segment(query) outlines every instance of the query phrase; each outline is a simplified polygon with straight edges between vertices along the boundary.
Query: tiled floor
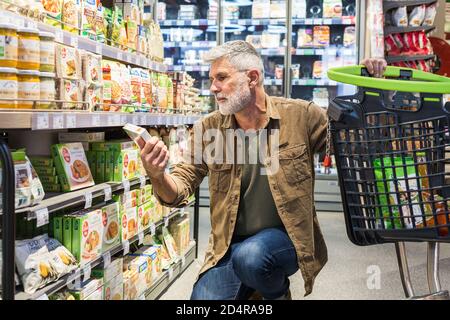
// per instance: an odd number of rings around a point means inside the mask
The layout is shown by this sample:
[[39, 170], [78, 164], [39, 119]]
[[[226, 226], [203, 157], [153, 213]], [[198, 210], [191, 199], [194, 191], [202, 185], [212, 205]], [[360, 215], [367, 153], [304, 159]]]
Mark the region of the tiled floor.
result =
[[[290, 278], [292, 296], [293, 300], [302, 299], [312, 300], [331, 299], [363, 299], [405, 299], [398, 270], [394, 246], [390, 244], [365, 247], [355, 246], [348, 240], [345, 229], [343, 214], [334, 212], [319, 212], [318, 216], [328, 248], [329, 261], [316, 279], [313, 293], [307, 297], [304, 297], [303, 281], [299, 271]], [[210, 228], [209, 221], [209, 208], [202, 208], [200, 212], [200, 226], [199, 257], [160, 299], [181, 300], [189, 299], [194, 281], [200, 268], [206, 246]], [[416, 295], [427, 294], [426, 261], [426, 243], [407, 243], [407, 248], [410, 271]], [[440, 276], [443, 289], [450, 289], [450, 244], [441, 244]], [[377, 281], [370, 277], [374, 272], [380, 272], [379, 287]]]

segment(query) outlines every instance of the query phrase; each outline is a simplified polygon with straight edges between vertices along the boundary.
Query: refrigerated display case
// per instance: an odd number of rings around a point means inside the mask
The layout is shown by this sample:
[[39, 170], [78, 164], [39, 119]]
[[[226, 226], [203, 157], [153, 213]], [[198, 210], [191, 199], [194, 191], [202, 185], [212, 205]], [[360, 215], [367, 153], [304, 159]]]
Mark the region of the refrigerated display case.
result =
[[171, 71], [187, 71], [195, 80], [195, 87], [200, 89], [200, 94], [202, 101], [201, 109], [206, 112], [214, 110], [214, 100], [209, 91], [210, 84], [209, 79], [209, 66], [203, 63], [203, 54], [208, 50], [217, 45], [217, 32], [218, 8], [217, 2], [205, 0], [188, 1], [178, 0], [174, 1], [164, 0], [157, 3], [156, 13], [164, 38], [164, 48], [165, 62]]

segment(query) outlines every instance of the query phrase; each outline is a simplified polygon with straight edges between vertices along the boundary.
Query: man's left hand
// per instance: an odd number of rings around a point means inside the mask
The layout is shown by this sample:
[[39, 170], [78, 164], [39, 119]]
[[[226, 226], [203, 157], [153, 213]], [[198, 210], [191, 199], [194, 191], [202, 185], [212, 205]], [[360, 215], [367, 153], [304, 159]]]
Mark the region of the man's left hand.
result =
[[382, 58], [367, 58], [369, 59], [365, 59], [360, 63], [363, 65], [367, 68], [368, 72], [375, 77], [380, 78], [383, 76], [385, 69], [386, 71], [387, 64], [386, 60]]

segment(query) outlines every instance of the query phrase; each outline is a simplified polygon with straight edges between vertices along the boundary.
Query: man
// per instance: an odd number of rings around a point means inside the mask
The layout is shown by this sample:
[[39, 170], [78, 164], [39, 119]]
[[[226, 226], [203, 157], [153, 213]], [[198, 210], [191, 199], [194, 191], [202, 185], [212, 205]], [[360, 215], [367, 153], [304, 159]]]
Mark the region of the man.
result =
[[[327, 251], [316, 215], [313, 199], [314, 182], [313, 155], [322, 151], [326, 143], [327, 115], [321, 108], [307, 101], [267, 96], [263, 88], [264, 74], [262, 61], [255, 49], [245, 41], [233, 41], [212, 49], [207, 55], [205, 60], [210, 63], [211, 91], [215, 96], [219, 109], [202, 119], [200, 133], [194, 133], [193, 141], [212, 129], [227, 137], [225, 131], [241, 129], [241, 133], [256, 132], [258, 152], [270, 145], [270, 153], [255, 163], [248, 163], [251, 152], [250, 141], [256, 139], [249, 136], [249, 144], [244, 142], [244, 163], [237, 161], [235, 154], [231, 158], [234, 162], [211, 161], [204, 156], [198, 161], [198, 153], [191, 156], [190, 160], [176, 166], [171, 175], [164, 172], [169, 157], [166, 146], [155, 138], [145, 144], [141, 143], [141, 158], [152, 183], [155, 195], [162, 204], [175, 207], [187, 204], [188, 198], [199, 185], [205, 176], [209, 174], [209, 183], [211, 206], [211, 233], [204, 263], [190, 299], [248, 299], [256, 290], [266, 299], [289, 299], [289, 277], [300, 269], [305, 282], [306, 296], [312, 292], [314, 280], [327, 261]], [[381, 76], [386, 65], [384, 60], [372, 59], [363, 61], [372, 75]], [[230, 142], [236, 142], [236, 135], [226, 141], [225, 146], [216, 143], [215, 153], [220, 154], [223, 150], [227, 155], [238, 148], [233, 144], [230, 149]], [[268, 132], [261, 129], [270, 130], [264, 144], [259, 139]], [[206, 142], [201, 140], [200, 144], [204, 149]], [[192, 141], [191, 150], [197, 145]], [[271, 163], [278, 163], [273, 169]], [[222, 141], [216, 137], [215, 142]]]

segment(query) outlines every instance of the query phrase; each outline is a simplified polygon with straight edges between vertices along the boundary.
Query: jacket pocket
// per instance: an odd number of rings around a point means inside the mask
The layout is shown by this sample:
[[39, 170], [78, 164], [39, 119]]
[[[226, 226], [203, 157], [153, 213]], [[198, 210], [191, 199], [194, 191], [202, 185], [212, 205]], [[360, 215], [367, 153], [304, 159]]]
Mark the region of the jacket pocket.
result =
[[227, 193], [230, 187], [231, 182], [232, 166], [231, 164], [213, 164], [209, 166], [209, 185], [211, 190], [215, 192], [220, 192]]
[[298, 185], [305, 180], [311, 177], [311, 171], [309, 163], [309, 159], [307, 149], [305, 144], [299, 144], [279, 151], [279, 162], [288, 183], [294, 185]]

